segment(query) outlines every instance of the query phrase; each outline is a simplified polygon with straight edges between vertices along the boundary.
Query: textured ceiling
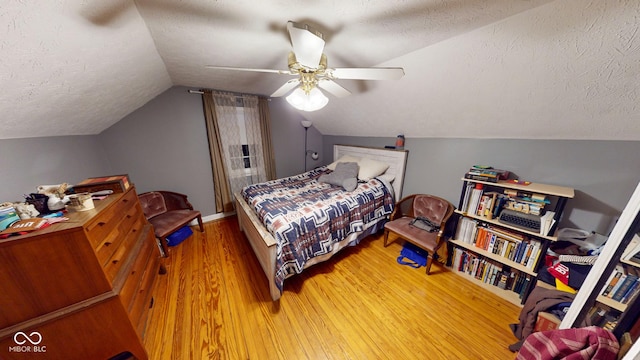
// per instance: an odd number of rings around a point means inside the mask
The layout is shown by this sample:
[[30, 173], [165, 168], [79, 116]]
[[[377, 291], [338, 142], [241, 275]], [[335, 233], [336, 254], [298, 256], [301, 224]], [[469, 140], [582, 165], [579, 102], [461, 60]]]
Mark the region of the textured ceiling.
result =
[[405, 78], [395, 81], [338, 81], [353, 94], [341, 100], [333, 97], [323, 110], [304, 114], [323, 135], [394, 136], [402, 131], [407, 137], [547, 138], [640, 140], [640, 116], [638, 101], [640, 78], [640, 1], [634, 0], [447, 0], [365, 1], [223, 0], [63, 0], [40, 2], [4, 0], [0, 7], [0, 138], [98, 134], [173, 85], [269, 95], [290, 77], [281, 75], [207, 69], [206, 65], [286, 69], [286, 56], [291, 47], [285, 32], [288, 19], [312, 25], [324, 33], [329, 67], [399, 66], [405, 68]]

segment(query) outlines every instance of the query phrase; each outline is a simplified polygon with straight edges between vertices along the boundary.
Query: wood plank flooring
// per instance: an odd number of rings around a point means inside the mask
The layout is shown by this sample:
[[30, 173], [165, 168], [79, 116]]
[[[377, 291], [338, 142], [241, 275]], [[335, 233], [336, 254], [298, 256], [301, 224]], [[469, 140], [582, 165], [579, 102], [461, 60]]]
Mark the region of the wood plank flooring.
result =
[[423, 270], [399, 265], [395, 262], [402, 246], [398, 242], [385, 248], [380, 235], [368, 237], [357, 247], [344, 249], [330, 260], [310, 268], [303, 273], [286, 280], [283, 296], [279, 302], [271, 302], [266, 279], [244, 235], [239, 231], [236, 217], [205, 223], [205, 235], [194, 229], [194, 235], [170, 250], [171, 256], [166, 259], [167, 274], [160, 276], [154, 294], [155, 303], [149, 315], [144, 342], [151, 359], [493, 359], [514, 359], [515, 355], [508, 350], [508, 345], [517, 341], [507, 325], [517, 322], [520, 308], [434, 264], [428, 277]]

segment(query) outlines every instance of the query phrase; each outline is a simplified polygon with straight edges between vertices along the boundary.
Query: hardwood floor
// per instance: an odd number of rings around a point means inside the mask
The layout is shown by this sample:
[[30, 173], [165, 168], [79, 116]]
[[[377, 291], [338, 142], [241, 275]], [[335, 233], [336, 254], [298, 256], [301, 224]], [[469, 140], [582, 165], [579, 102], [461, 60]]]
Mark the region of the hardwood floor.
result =
[[415, 269], [395, 263], [402, 245], [395, 243], [384, 249], [381, 235], [366, 238], [358, 247], [344, 249], [327, 262], [319, 264], [285, 281], [284, 294], [279, 302], [271, 302], [266, 279], [244, 235], [239, 231], [236, 217], [205, 223], [205, 235], [194, 229], [193, 236], [171, 249], [171, 257], [166, 260], [167, 274], [160, 277], [154, 294], [155, 302], [150, 312], [144, 342], [151, 359], [512, 359], [516, 356], [506, 348], [517, 340], [511, 333], [508, 324], [517, 322], [520, 308], [434, 264], [428, 277], [423, 268]]

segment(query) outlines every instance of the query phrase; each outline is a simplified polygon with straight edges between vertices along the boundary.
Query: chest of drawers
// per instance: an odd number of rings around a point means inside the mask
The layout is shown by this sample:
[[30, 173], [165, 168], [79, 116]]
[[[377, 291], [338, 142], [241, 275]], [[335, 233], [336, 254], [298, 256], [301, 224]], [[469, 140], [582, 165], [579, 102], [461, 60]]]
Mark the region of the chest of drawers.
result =
[[130, 352], [135, 358], [146, 359], [147, 355], [142, 343], [148, 310], [151, 306], [153, 286], [160, 267], [160, 255], [152, 228], [145, 218], [133, 186], [127, 191], [96, 202], [93, 210], [66, 214], [69, 220], [29, 234], [0, 240], [0, 359], [24, 358], [26, 353], [38, 352], [38, 359], [107, 359], [123, 352]]

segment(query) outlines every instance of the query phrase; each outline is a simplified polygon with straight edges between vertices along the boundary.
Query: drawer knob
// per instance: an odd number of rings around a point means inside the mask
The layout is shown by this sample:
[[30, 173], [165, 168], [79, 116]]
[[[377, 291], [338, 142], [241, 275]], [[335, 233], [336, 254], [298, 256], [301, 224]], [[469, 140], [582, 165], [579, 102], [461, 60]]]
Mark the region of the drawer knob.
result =
[[113, 243], [111, 242], [104, 242], [104, 246], [107, 247], [111, 245]]
[[99, 222], [98, 224], [99, 226], [103, 226], [106, 225], [106, 222]]

